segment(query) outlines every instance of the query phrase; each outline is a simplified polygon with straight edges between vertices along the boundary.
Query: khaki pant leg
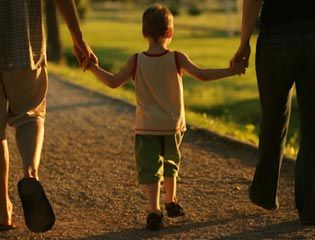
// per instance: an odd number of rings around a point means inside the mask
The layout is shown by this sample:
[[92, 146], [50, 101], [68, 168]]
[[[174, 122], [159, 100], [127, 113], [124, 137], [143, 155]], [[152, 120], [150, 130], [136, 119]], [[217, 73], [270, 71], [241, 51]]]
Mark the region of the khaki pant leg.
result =
[[39, 118], [44, 119], [46, 112], [46, 96], [48, 85], [47, 68], [43, 66], [35, 70], [29, 70], [7, 71], [3, 72], [3, 85], [5, 89], [7, 99], [9, 104], [8, 109], [8, 121], [9, 125], [16, 127], [29, 121], [35, 121]]

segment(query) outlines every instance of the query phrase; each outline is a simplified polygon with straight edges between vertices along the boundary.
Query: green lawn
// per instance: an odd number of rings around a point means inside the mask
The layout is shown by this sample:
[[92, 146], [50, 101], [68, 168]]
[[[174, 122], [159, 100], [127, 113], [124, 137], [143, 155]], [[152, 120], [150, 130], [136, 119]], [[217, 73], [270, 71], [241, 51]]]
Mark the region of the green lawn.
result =
[[[212, 82], [203, 83], [185, 76], [184, 78], [185, 98], [187, 114], [187, 121], [191, 124], [213, 130], [219, 133], [235, 137], [243, 141], [257, 144], [259, 127], [260, 111], [254, 66], [254, 49], [256, 38], [252, 39], [252, 55], [250, 65], [245, 76], [238, 76]], [[116, 72], [133, 53], [146, 50], [147, 45], [141, 34], [141, 11], [135, 11], [130, 12], [120, 11], [110, 12], [106, 11], [98, 11], [92, 13], [82, 25], [83, 30], [87, 40], [99, 58], [101, 65], [107, 69]], [[239, 43], [239, 36], [227, 37], [226, 28], [228, 21], [227, 17], [221, 13], [208, 13], [197, 17], [181, 16], [175, 18], [175, 35], [170, 47], [187, 53], [194, 62], [203, 67], [214, 68], [223, 68], [227, 66]], [[134, 103], [133, 89], [130, 83], [120, 89], [112, 90], [101, 84], [89, 73], [84, 73], [73, 67], [60, 66], [50, 63], [49, 68], [50, 72], [61, 75], [72, 81], [92, 89], [104, 92], [112, 96], [126, 99]], [[298, 126], [296, 101], [294, 97], [293, 106], [293, 111], [286, 152], [289, 156], [295, 156], [297, 152], [298, 138]], [[72, 54], [71, 40], [66, 28], [63, 24], [61, 30], [64, 48], [70, 64], [76, 62]], [[235, 27], [239, 24], [234, 23]]]

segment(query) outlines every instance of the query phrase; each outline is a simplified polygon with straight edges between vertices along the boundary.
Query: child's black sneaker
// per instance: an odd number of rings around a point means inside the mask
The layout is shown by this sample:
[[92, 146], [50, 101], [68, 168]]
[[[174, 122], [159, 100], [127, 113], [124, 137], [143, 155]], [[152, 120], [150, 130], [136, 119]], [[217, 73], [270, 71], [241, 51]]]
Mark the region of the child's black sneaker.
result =
[[147, 229], [152, 230], [159, 230], [164, 227], [163, 218], [163, 214], [162, 212], [158, 213], [156, 212], [152, 212], [147, 216], [146, 227]]
[[184, 209], [183, 208], [179, 203], [175, 202], [172, 202], [165, 204], [165, 208], [167, 212], [168, 217], [173, 218], [183, 216], [185, 215]]

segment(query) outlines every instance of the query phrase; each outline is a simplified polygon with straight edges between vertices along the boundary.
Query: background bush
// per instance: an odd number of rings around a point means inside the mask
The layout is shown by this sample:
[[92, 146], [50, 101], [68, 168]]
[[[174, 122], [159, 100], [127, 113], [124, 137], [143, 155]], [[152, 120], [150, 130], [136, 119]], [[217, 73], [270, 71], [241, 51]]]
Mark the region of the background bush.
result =
[[201, 14], [202, 12], [200, 8], [196, 5], [195, 4], [191, 4], [188, 8], [188, 14], [192, 16], [197, 16]]
[[76, 5], [78, 14], [80, 19], [80, 20], [84, 20], [86, 19], [89, 7], [89, 0], [75, 0]]

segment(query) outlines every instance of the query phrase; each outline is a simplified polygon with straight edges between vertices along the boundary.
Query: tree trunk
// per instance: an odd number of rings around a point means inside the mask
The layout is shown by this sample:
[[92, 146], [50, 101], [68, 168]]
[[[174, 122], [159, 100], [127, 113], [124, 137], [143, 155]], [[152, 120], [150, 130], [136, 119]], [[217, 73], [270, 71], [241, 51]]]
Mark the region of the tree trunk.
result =
[[56, 8], [54, 1], [55, 0], [45, 0], [45, 5], [44, 9], [45, 9], [46, 20], [46, 24], [47, 46], [47, 59], [50, 61], [56, 62], [60, 62], [62, 61], [64, 57], [62, 48], [60, 38], [59, 28], [57, 15]]

